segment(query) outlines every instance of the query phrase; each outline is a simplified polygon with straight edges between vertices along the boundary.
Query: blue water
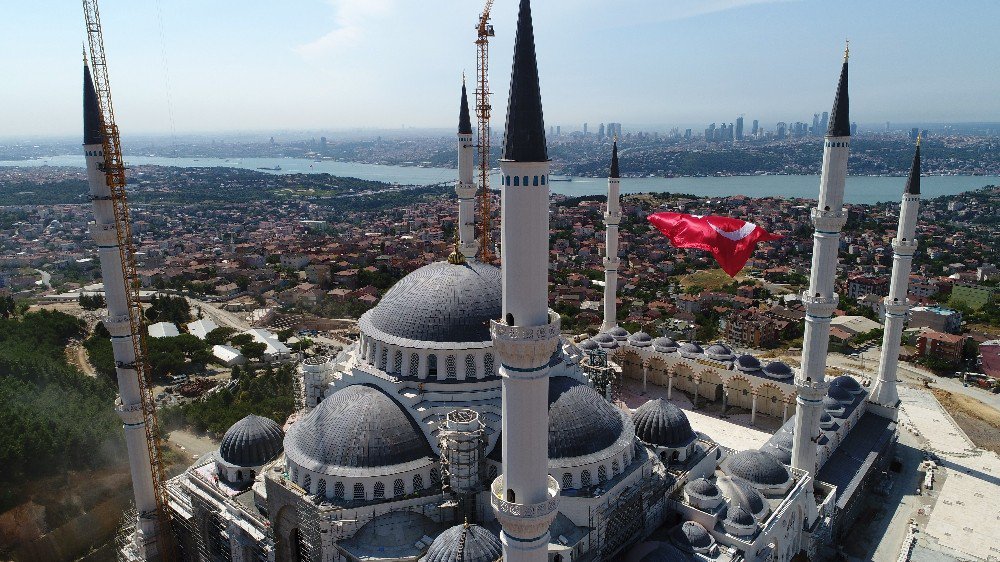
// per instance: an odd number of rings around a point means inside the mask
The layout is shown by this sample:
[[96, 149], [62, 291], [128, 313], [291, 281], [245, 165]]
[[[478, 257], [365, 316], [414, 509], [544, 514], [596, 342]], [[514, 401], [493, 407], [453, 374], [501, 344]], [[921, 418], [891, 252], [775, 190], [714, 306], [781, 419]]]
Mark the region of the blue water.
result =
[[[126, 159], [129, 165], [152, 165], [186, 167], [226, 167], [250, 169], [281, 167], [280, 171], [261, 170], [273, 174], [310, 173], [326, 173], [338, 176], [393, 183], [423, 185], [454, 181], [457, 172], [453, 169], [409, 167], [330, 161], [314, 162], [308, 159], [286, 158], [181, 158], [132, 156]], [[790, 176], [757, 176], [658, 178], [623, 178], [621, 184], [622, 193], [672, 192], [711, 197], [738, 195], [814, 198], [818, 195], [819, 176], [811, 175]], [[852, 176], [847, 179], [845, 201], [849, 203], [870, 203], [899, 200], [905, 183], [904, 177], [882, 177]], [[955, 194], [989, 185], [1000, 185], [1000, 176], [932, 176], [921, 179], [921, 191], [924, 198]], [[551, 182], [551, 192], [573, 196], [595, 195], [606, 193], [606, 180], [597, 178], [574, 178], [568, 182]], [[84, 156], [66, 155], [28, 161], [0, 161], [0, 166], [55, 166], [84, 167]], [[494, 186], [500, 185], [494, 177]]]

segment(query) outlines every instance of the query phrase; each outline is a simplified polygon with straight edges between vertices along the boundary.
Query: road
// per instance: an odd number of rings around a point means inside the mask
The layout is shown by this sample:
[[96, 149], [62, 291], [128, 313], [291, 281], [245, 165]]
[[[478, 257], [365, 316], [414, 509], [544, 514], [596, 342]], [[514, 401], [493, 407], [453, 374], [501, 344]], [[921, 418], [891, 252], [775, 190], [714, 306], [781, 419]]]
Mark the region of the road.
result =
[[198, 435], [187, 430], [178, 429], [170, 432], [169, 437], [169, 441], [177, 445], [189, 455], [192, 461], [218, 449], [219, 443], [208, 437]]
[[50, 284], [51, 278], [51, 274], [39, 269], [34, 270], [42, 276], [40, 282], [35, 282], [44, 286], [48, 289], [52, 289], [51, 282]]

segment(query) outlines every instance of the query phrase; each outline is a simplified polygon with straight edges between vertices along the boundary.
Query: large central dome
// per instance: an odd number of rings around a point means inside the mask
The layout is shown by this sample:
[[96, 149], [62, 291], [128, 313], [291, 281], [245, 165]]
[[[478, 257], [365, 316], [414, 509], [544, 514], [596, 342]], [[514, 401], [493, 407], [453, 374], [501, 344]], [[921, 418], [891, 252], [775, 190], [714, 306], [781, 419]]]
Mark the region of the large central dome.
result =
[[461, 265], [439, 262], [419, 268], [396, 283], [372, 310], [364, 314], [359, 322], [360, 329], [379, 339], [379, 333], [409, 340], [437, 342], [479, 342], [490, 341], [489, 322], [500, 318], [502, 311], [501, 271], [494, 266], [471, 261]]

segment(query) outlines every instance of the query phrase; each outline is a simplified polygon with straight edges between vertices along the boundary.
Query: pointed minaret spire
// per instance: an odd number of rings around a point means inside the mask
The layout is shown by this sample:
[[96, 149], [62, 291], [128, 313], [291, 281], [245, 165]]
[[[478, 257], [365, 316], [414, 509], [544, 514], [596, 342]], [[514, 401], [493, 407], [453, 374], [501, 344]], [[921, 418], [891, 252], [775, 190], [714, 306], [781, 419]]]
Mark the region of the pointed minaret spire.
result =
[[617, 144], [617, 139], [614, 140], [613, 147], [612, 157], [609, 176], [611, 178], [620, 178], [619, 165], [618, 153]]
[[826, 137], [843, 137], [850, 136], [849, 104], [848, 87], [848, 73], [849, 43], [845, 50], [844, 59], [840, 76], [836, 95], [832, 111], [830, 115], [828, 129]]
[[521, 0], [520, 5], [512, 70], [503, 154], [503, 159], [518, 162], [541, 162], [548, 161], [544, 129], [544, 125], [530, 4], [530, 0]]
[[462, 91], [461, 98], [459, 124], [458, 133], [464, 135], [470, 135], [473, 133], [470, 115], [464, 73], [463, 75]]
[[907, 194], [916, 195], [920, 195], [920, 169], [921, 165], [920, 148], [920, 137], [918, 136], [915, 153], [913, 159], [910, 172], [904, 192]]
[[84, 145], [95, 145], [103, 143], [103, 138], [101, 122], [101, 117], [97, 94], [90, 70], [85, 58], [84, 63], [83, 119], [84, 119]]

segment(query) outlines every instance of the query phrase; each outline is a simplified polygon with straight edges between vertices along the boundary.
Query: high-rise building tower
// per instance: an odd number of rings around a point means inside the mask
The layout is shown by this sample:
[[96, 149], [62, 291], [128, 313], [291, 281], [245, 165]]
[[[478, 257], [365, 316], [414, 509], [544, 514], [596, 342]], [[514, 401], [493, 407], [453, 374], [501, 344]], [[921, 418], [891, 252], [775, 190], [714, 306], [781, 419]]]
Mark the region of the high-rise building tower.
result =
[[743, 140], [744, 120], [743, 115], [737, 118], [735, 126], [735, 140]]
[[619, 197], [620, 191], [620, 178], [617, 142], [614, 142], [608, 180], [608, 192], [607, 207], [604, 216], [606, 228], [606, 254], [604, 259], [605, 273], [604, 304], [604, 319], [601, 330], [606, 331], [617, 326], [617, 313], [616, 300], [618, 269], [620, 262], [618, 255], [618, 230], [621, 218], [621, 214]]
[[920, 148], [919, 137], [911, 168], [902, 199], [896, 237], [892, 241], [894, 256], [889, 295], [884, 299], [885, 315], [885, 323], [881, 356], [877, 381], [871, 391], [870, 400], [884, 406], [895, 407], [899, 401], [896, 385], [898, 361], [902, 332], [910, 306], [907, 297], [908, 283], [913, 257], [917, 247], [915, 232], [920, 196]]
[[95, 221], [89, 225], [91, 235], [97, 244], [108, 313], [102, 321], [111, 335], [119, 393], [116, 409], [123, 423], [136, 509], [138, 514], [132, 548], [143, 559], [154, 559], [159, 555], [153, 543], [157, 536], [157, 506], [146, 433], [147, 420], [143, 414], [141, 392], [142, 381], [135, 367], [136, 357], [132, 339], [127, 293], [111, 194], [104, 171], [104, 155], [102, 125], [98, 98], [89, 68], [84, 66], [84, 139], [83, 144], [91, 199]]
[[754, 119], [752, 123], [751, 136], [756, 136], [759, 130], [759, 120], [755, 119]]
[[588, 133], [588, 123], [584, 122], [586, 123], [583, 123], [583, 134], [586, 136]]
[[605, 135], [605, 127], [604, 123], [599, 124], [598, 135], [598, 140], [603, 140], [603, 139]]
[[478, 255], [479, 244], [475, 238], [475, 203], [476, 187], [473, 182], [474, 164], [474, 152], [473, 133], [469, 109], [466, 86], [463, 78], [458, 131], [458, 180], [456, 184], [456, 191], [459, 203], [458, 232], [460, 253], [469, 258], [473, 258]]
[[795, 380], [797, 391], [797, 405], [792, 454], [792, 466], [815, 475], [817, 460], [817, 442], [820, 430], [819, 423], [823, 408], [822, 400], [828, 389], [825, 375], [831, 319], [840, 301], [835, 291], [836, 270], [838, 261], [840, 233], [847, 219], [847, 213], [843, 206], [844, 192], [850, 146], [848, 83], [848, 59], [845, 53], [836, 96], [825, 138], [821, 183], [817, 207], [810, 212], [815, 229], [809, 288], [802, 296], [806, 312], [801, 369]]
[[549, 527], [557, 514], [560, 486], [548, 473], [548, 386], [549, 360], [558, 345], [560, 334], [559, 316], [548, 309], [549, 205], [549, 168], [530, 6], [529, 0], [520, 0], [501, 168], [501, 231], [502, 319], [491, 323], [492, 341], [501, 361], [502, 393], [502, 474], [491, 484], [491, 504], [502, 527], [503, 559], [507, 562], [544, 562], [548, 560]]

